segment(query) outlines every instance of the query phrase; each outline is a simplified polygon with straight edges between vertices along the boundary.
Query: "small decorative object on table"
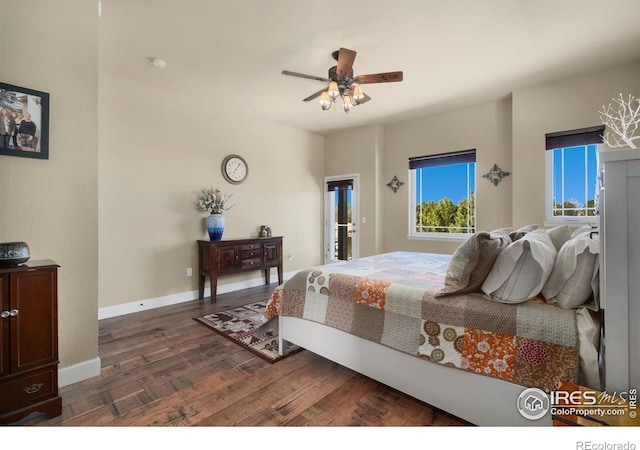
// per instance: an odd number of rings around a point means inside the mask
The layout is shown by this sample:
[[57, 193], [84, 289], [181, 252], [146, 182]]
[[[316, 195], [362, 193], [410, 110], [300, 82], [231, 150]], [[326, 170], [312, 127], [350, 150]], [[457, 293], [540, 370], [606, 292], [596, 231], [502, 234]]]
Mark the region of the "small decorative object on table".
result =
[[262, 237], [271, 237], [272, 235], [271, 227], [270, 227], [266, 225], [262, 225], [260, 229], [259, 236]]
[[225, 194], [217, 188], [201, 188], [201, 195], [197, 203], [199, 208], [210, 213], [206, 220], [206, 225], [209, 236], [212, 241], [221, 240], [224, 230], [226, 220], [223, 213], [234, 206], [227, 203], [233, 194]]
[[30, 256], [29, 246], [24, 242], [8, 242], [6, 243], [0, 243], [0, 265], [16, 265], [21, 264], [29, 260]]

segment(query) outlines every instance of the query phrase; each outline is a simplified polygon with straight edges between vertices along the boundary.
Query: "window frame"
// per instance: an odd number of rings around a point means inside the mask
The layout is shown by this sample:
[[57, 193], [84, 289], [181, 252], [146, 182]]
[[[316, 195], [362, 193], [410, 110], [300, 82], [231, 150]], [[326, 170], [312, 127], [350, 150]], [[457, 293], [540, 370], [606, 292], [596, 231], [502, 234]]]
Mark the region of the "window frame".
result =
[[[598, 165], [598, 154], [604, 149], [603, 138], [605, 131], [605, 125], [599, 125], [591, 127], [550, 133], [545, 134], [545, 218], [544, 225], [548, 227], [565, 224], [589, 224], [593, 225], [597, 224], [597, 215], [593, 216], [579, 216], [563, 217], [553, 216], [553, 152], [549, 150], [579, 146], [585, 146], [593, 144], [597, 144], [596, 155], [596, 165]], [[596, 166], [596, 177], [599, 170]]]
[[[426, 240], [437, 241], [460, 242], [464, 241], [475, 233], [459, 233], [437, 232], [420, 232], [416, 231], [416, 213], [417, 203], [416, 198], [417, 180], [416, 173], [420, 168], [410, 168], [408, 170], [409, 187], [408, 192], [408, 230], [407, 239], [412, 240]], [[470, 149], [459, 152], [451, 152], [433, 155], [426, 155], [422, 157], [410, 158], [410, 167], [412, 160], [425, 159], [441, 160], [448, 159], [452, 160], [450, 164], [437, 164], [440, 165], [454, 165], [459, 163], [455, 162], [458, 155], [463, 155], [467, 153], [473, 152], [475, 166], [473, 177], [477, 183], [477, 170], [476, 149]], [[477, 206], [478, 200], [476, 183], [474, 206], [475, 228], [477, 231]]]

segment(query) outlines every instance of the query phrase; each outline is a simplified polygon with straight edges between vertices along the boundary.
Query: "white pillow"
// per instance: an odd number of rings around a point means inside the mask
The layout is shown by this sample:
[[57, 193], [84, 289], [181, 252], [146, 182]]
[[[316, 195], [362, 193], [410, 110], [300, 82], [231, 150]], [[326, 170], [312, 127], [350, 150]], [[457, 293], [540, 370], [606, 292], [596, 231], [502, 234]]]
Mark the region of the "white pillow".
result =
[[571, 238], [573, 238], [577, 237], [586, 233], [590, 233], [592, 231], [592, 227], [589, 225], [582, 225], [574, 230], [572, 233]]
[[564, 308], [576, 308], [588, 301], [593, 291], [597, 297], [597, 289], [593, 286], [598, 286], [599, 264], [598, 256], [599, 252], [599, 240], [589, 238], [588, 234], [578, 234], [578, 236], [566, 242], [559, 251], [553, 270], [546, 284], [541, 291], [548, 303], [556, 304]]
[[561, 225], [546, 230], [549, 235], [557, 251], [559, 251], [565, 242], [572, 238], [572, 234], [570, 229], [568, 225]]
[[538, 225], [536, 224], [530, 224], [511, 232], [509, 235], [512, 241], [516, 242], [515, 241], [521, 238], [528, 233], [538, 229]]
[[551, 274], [557, 254], [554, 244], [545, 230], [536, 230], [527, 233], [521, 238], [511, 244], [503, 250], [496, 260], [491, 271], [483, 283], [481, 290], [493, 300], [508, 303], [521, 303], [539, 294]]

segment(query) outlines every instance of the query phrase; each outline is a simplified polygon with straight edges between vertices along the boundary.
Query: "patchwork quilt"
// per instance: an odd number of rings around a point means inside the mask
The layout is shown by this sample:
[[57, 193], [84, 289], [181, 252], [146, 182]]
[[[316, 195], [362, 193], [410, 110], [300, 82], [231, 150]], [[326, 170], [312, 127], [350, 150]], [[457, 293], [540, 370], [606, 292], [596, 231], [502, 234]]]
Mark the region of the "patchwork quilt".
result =
[[393, 252], [346, 262], [340, 262], [301, 271], [275, 290], [261, 319], [263, 324], [279, 315], [301, 318], [320, 323], [435, 363], [502, 379], [524, 386], [552, 390], [558, 380], [577, 382], [579, 360], [577, 323], [575, 310], [562, 309], [536, 298], [520, 304], [506, 304], [493, 301], [478, 293], [440, 297], [433, 296], [443, 287], [450, 255], [407, 252]]

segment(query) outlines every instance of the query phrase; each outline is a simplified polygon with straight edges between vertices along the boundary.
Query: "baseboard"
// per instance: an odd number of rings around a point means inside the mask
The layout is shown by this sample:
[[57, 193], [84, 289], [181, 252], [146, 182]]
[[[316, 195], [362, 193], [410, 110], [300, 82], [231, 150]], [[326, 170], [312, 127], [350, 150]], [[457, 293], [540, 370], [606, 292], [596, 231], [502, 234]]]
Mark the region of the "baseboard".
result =
[[[194, 290], [165, 296], [147, 299], [123, 304], [100, 308], [98, 310], [98, 320], [105, 319], [162, 307], [185, 302], [192, 301], [198, 299], [198, 291]], [[264, 282], [262, 278], [256, 278], [254, 279], [220, 285], [218, 287], [218, 295], [225, 293], [232, 292], [262, 285]], [[297, 272], [284, 273], [284, 280], [288, 279]], [[272, 275], [270, 281], [272, 283], [278, 282], [277, 275]], [[204, 296], [207, 297], [211, 294], [210, 288], [205, 288]]]
[[[98, 320], [100, 320], [148, 310], [171, 305], [194, 300], [198, 298], [198, 291], [196, 290], [159, 297], [142, 300], [123, 304], [100, 308], [98, 310]], [[204, 296], [210, 296], [210, 290], [206, 288]]]
[[101, 367], [101, 361], [99, 357], [79, 363], [66, 367], [58, 369], [58, 383], [59, 387], [62, 387], [100, 375]]
[[[189, 291], [181, 293], [122, 304], [98, 309], [98, 320], [106, 319], [123, 315], [157, 308], [194, 300], [198, 299], [198, 291]], [[58, 381], [59, 387], [63, 387], [78, 382], [100, 375], [101, 367], [101, 360], [97, 356], [95, 359], [89, 360], [66, 367], [58, 369]], [[263, 284], [262, 279], [254, 279], [219, 286], [218, 294], [226, 293], [258, 286]], [[286, 280], [293, 276], [296, 272], [284, 273], [284, 279]], [[271, 277], [270, 283], [274, 283], [278, 281], [277, 274]], [[204, 293], [205, 297], [210, 296], [210, 288], [206, 288]]]

